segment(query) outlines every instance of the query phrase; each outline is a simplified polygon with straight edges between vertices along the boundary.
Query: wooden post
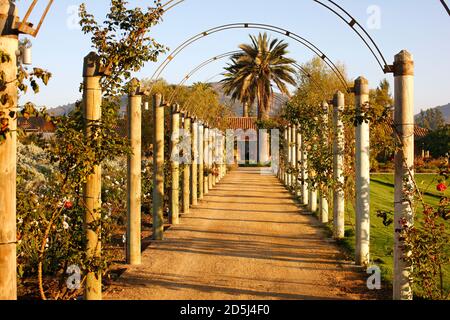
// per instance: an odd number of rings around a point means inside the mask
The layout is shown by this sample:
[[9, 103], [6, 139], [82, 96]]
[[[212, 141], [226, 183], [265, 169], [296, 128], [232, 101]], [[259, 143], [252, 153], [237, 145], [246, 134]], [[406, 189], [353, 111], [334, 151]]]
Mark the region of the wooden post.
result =
[[341, 115], [344, 110], [344, 106], [345, 102], [343, 93], [339, 91], [334, 96], [334, 106], [333, 121], [334, 133], [333, 156], [333, 170], [335, 186], [334, 188], [333, 203], [334, 229], [334, 238], [339, 239], [344, 238], [345, 232], [345, 217], [344, 213], [345, 208], [344, 189], [344, 177], [343, 173], [344, 165], [344, 143], [345, 145], [344, 136], [344, 126], [341, 117]]
[[295, 163], [295, 168], [298, 173], [297, 174], [295, 178], [295, 184], [297, 192], [296, 193], [297, 196], [301, 196], [301, 184], [299, 181], [299, 177], [301, 180], [301, 173], [300, 175], [301, 169], [301, 164], [300, 166], [301, 160], [301, 140], [302, 138], [300, 128], [297, 124], [296, 130], [295, 145], [296, 160]]
[[[215, 165], [217, 170], [218, 163], [217, 159], [218, 153], [218, 134], [217, 129], [214, 129], [212, 133], [212, 147], [213, 145], [212, 154], [213, 162]], [[213, 183], [213, 187], [215, 187], [217, 183], [217, 175], [216, 177], [213, 173], [212, 179]]]
[[192, 153], [193, 159], [191, 167], [191, 186], [190, 190], [191, 196], [191, 205], [198, 205], [198, 121], [195, 116], [192, 120], [191, 129], [192, 149]]
[[268, 129], [258, 129], [258, 139], [259, 143], [258, 148], [259, 152], [258, 157], [259, 162], [261, 165], [265, 165], [268, 163], [269, 159], [269, 136], [267, 130]]
[[[293, 136], [292, 125], [289, 125], [288, 128], [288, 132], [287, 136], [288, 136], [287, 142], [288, 150], [288, 165], [290, 169], [292, 165], [292, 140]], [[287, 178], [287, 186], [289, 189], [292, 185], [292, 173], [288, 173]]]
[[[208, 125], [205, 125], [204, 130], [204, 137], [203, 135], [204, 146], [203, 151], [204, 149], [204, 161], [205, 167], [209, 169], [210, 168], [209, 153], [209, 129]], [[207, 176], [204, 176], [204, 193], [205, 195], [209, 193], [209, 175], [205, 175]]]
[[197, 138], [198, 144], [198, 176], [199, 200], [203, 200], [204, 196], [204, 137], [204, 124], [200, 122], [198, 129], [198, 134]]
[[128, 218], [127, 229], [127, 263], [133, 265], [137, 265], [141, 263], [141, 151], [141, 116], [142, 94], [138, 79], [132, 79], [130, 83], [130, 89], [128, 107], [127, 113], [128, 117], [128, 138], [130, 142], [132, 154], [128, 156], [128, 162], [127, 166], [128, 170], [127, 189], [127, 214]]
[[307, 151], [305, 138], [303, 134], [302, 136], [301, 143], [301, 169], [302, 191], [302, 201], [303, 205], [308, 205], [309, 201], [308, 184], [307, 180], [308, 178], [308, 155]]
[[[91, 51], [84, 59], [83, 75], [84, 79], [83, 92], [83, 111], [85, 122], [85, 127], [84, 131], [86, 140], [92, 139], [92, 125], [99, 121], [101, 117], [102, 92], [100, 83], [101, 79], [100, 68], [100, 57], [95, 53]], [[84, 220], [84, 224], [87, 241], [87, 245], [86, 252], [88, 257], [100, 257], [101, 253], [101, 244], [99, 236], [100, 231], [98, 227], [91, 229], [90, 225], [95, 223], [100, 220], [101, 198], [101, 166], [95, 166], [92, 174], [87, 177], [84, 189], [84, 202], [86, 206]], [[85, 300], [102, 300], [102, 290], [101, 271], [97, 273], [91, 272], [87, 274], [85, 289]]]
[[283, 151], [285, 158], [282, 173], [282, 181], [285, 186], [287, 186], [288, 176], [287, 171], [287, 167], [289, 162], [288, 157], [289, 159], [289, 149], [288, 136], [288, 132], [289, 130], [287, 126], [284, 127], [283, 143], [284, 149], [283, 147]]
[[409, 281], [410, 270], [408, 265], [403, 261], [403, 257], [408, 253], [402, 249], [403, 243], [399, 236], [403, 228], [400, 220], [405, 219], [409, 225], [413, 225], [413, 197], [409, 191], [414, 189], [413, 183], [414, 169], [414, 63], [412, 55], [408, 51], [404, 50], [395, 56], [394, 68], [395, 84], [395, 102], [394, 125], [399, 149], [396, 150], [395, 157], [395, 167], [394, 226], [395, 230], [394, 239], [394, 264], [393, 297], [396, 300], [408, 300], [412, 299], [412, 292], [411, 285]]
[[180, 108], [178, 104], [173, 104], [171, 111], [171, 174], [172, 178], [171, 195], [171, 202], [169, 214], [169, 223], [173, 225], [179, 224], [179, 216], [180, 210], [179, 201], [180, 167], [180, 150], [179, 146], [180, 138]]
[[[367, 121], [357, 125], [355, 130], [356, 144], [355, 148], [356, 156], [356, 163], [355, 167], [356, 181], [356, 233], [355, 260], [357, 265], [368, 265], [369, 261], [370, 233], [370, 147], [369, 124]], [[354, 90], [355, 94], [355, 106], [358, 113], [362, 115], [369, 106], [369, 85], [367, 79], [360, 77], [355, 80]]]
[[[213, 139], [214, 129], [210, 128], [208, 132], [209, 132], [208, 141], [208, 157], [210, 169], [214, 168], [213, 167], [214, 162], [213, 161], [213, 148], [214, 150]], [[208, 176], [208, 189], [211, 190], [212, 190], [214, 184], [213, 181], [213, 175], [211, 170]]]
[[17, 129], [17, 120], [16, 116], [10, 117], [8, 113], [17, 111], [17, 107], [18, 91], [16, 81], [12, 80], [17, 78], [17, 62], [16, 52], [18, 49], [18, 37], [17, 33], [13, 28], [13, 23], [17, 18], [17, 10], [15, 4], [10, 1], [2, 1], [0, 5], [0, 13], [1, 17], [0, 26], [0, 50], [9, 56], [10, 60], [1, 64], [1, 70], [4, 74], [5, 80], [10, 81], [1, 93], [2, 95], [7, 94], [11, 99], [10, 104], [3, 105], [0, 101], [0, 121], [8, 121], [8, 127], [10, 132], [6, 134], [6, 139], [0, 142], [0, 300], [17, 300], [16, 249], [16, 195]]
[[[320, 190], [319, 213], [319, 218], [322, 223], [328, 223], [329, 218], [328, 195], [328, 187], [323, 184], [320, 186]], [[322, 139], [325, 147], [328, 148], [329, 137], [328, 130], [328, 109], [329, 107], [327, 102], [323, 102], [322, 105], [323, 111], [322, 122], [324, 127]]]
[[[317, 187], [315, 184], [311, 183], [309, 185], [309, 201], [308, 199], [309, 210], [310, 212], [315, 213], [317, 212]], [[311, 178], [314, 178], [316, 176], [316, 172], [313, 170], [311, 170], [310, 174]]]
[[153, 98], [153, 121], [154, 125], [153, 140], [153, 196], [153, 240], [163, 240], [164, 224], [163, 209], [164, 211], [164, 107], [162, 104], [162, 94], [156, 94]]
[[[188, 155], [187, 155], [189, 159], [184, 159], [188, 161], [184, 164], [183, 171], [183, 178], [182, 193], [183, 213], [187, 215], [190, 211], [190, 168], [192, 161], [192, 157], [189, 149]], [[190, 142], [191, 136], [190, 132], [191, 128], [191, 119], [189, 114], [185, 114], [184, 119], [184, 126], [183, 124], [184, 132], [184, 139], [188, 139], [188, 143], [185, 145], [192, 145]]]
[[[291, 130], [292, 130], [291, 143], [291, 166], [294, 171], [296, 170], [297, 156], [296, 138], [297, 136], [297, 129], [296, 125], [292, 125]], [[298, 178], [296, 174], [292, 173], [291, 176], [291, 183], [292, 191], [295, 195], [298, 181]]]

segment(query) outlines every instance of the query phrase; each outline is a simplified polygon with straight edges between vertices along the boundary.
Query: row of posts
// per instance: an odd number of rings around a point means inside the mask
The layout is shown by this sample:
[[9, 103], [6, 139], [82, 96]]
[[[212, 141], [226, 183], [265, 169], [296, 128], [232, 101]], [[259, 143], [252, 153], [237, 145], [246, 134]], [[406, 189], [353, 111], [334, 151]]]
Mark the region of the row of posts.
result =
[[[411, 299], [410, 270], [402, 258], [405, 254], [400, 236], [402, 218], [412, 224], [412, 196], [409, 190], [413, 189], [414, 137], [414, 63], [410, 53], [403, 51], [396, 55], [392, 71], [394, 75], [395, 95], [394, 131], [399, 147], [395, 153], [394, 246], [394, 299]], [[12, 133], [0, 147], [0, 299], [17, 299], [16, 267], [16, 153], [17, 147], [16, 120], [11, 118], [9, 124]], [[127, 259], [128, 263], [140, 263], [140, 191], [141, 153], [140, 140], [141, 102], [142, 92], [137, 90], [129, 97], [129, 135], [133, 151], [128, 161], [128, 198]], [[356, 217], [357, 233], [356, 256], [358, 265], [369, 262], [370, 209], [369, 190], [369, 123], [362, 123], [356, 129]], [[204, 175], [204, 164], [211, 164], [212, 154], [201, 150], [210, 150], [215, 136], [209, 133], [218, 131], [194, 119], [193, 137], [198, 141], [197, 157], [195, 154], [192, 169], [184, 167], [183, 175], [183, 210], [187, 211], [189, 194], [193, 205], [205, 195], [226, 172], [225, 164], [220, 165], [219, 176], [216, 180], [212, 174]], [[310, 206], [311, 211], [317, 211], [317, 189], [319, 189], [319, 215], [322, 222], [328, 222], [327, 190], [316, 186], [308, 186], [307, 150], [300, 128], [291, 125], [285, 132], [285, 141], [289, 141], [289, 161], [300, 171], [298, 178], [280, 170], [279, 177], [287, 186], [301, 182], [300, 194], [303, 204]], [[344, 130], [340, 115], [344, 108], [344, 95], [339, 92], [334, 96], [333, 107], [334, 140], [333, 145], [334, 155], [333, 168], [334, 180], [341, 183], [334, 184], [333, 197], [334, 234], [337, 239], [344, 237], [344, 207], [345, 201], [343, 188]], [[164, 110], [161, 96], [154, 96], [154, 159], [153, 230], [155, 239], [162, 239], [164, 230], [163, 215], [164, 181]], [[85, 58], [83, 73], [84, 78], [83, 109], [86, 123], [85, 131], [88, 136], [92, 122], [99, 120], [102, 94], [100, 83], [102, 75], [99, 69], [98, 56], [91, 54]], [[88, 257], [102, 254], [97, 230], [89, 230], [89, 222], [98, 220], [101, 203], [101, 169], [98, 165], [87, 180], [85, 188], [87, 251]], [[10, 55], [11, 61], [2, 65], [6, 78], [15, 78], [17, 72], [15, 54], [18, 44], [17, 36], [1, 37], [0, 44], [3, 50]], [[85, 299], [101, 299], [101, 275], [91, 273], [87, 276]], [[179, 170], [176, 163], [172, 162], [172, 176], [176, 180], [172, 192], [169, 222], [175, 223], [179, 216], [179, 206], [176, 195]], [[360, 77], [355, 83], [356, 107], [362, 110], [368, 100], [368, 83]], [[17, 107], [17, 89], [11, 81], [5, 90], [13, 99], [13, 104]], [[173, 109], [172, 116], [172, 128], [176, 136], [176, 113]], [[221, 133], [219, 140], [224, 141]], [[323, 107], [329, 109], [324, 102]], [[190, 186], [189, 192], [184, 192]]]
[[[292, 173], [285, 169], [280, 175], [282, 182], [300, 196], [301, 203], [306, 206], [310, 212], [317, 213], [320, 221], [325, 224], [329, 222], [329, 208], [328, 199], [329, 191], [326, 185], [313, 185], [310, 175], [315, 175], [314, 170], [308, 170], [308, 150], [310, 146], [306, 143], [300, 126], [294, 125], [287, 125], [284, 132], [287, 167], [293, 168]], [[356, 223], [356, 264], [366, 266], [369, 262], [370, 209], [370, 169], [369, 146], [369, 125], [366, 121], [356, 127], [356, 206], [357, 210]], [[342, 119], [345, 103], [344, 93], [337, 91], [332, 101], [333, 137], [333, 176], [334, 184], [332, 201], [333, 215], [333, 236], [337, 239], [344, 239], [345, 231], [344, 157], [345, 148], [344, 125]], [[369, 91], [368, 82], [365, 78], [361, 77], [355, 81], [355, 104], [358, 111], [368, 106], [369, 98]], [[326, 101], [321, 106], [323, 113], [320, 124], [324, 127], [323, 136], [317, 140], [324, 144], [324, 148], [328, 149], [330, 142], [328, 131], [328, 119], [329, 105]], [[294, 173], [299, 173], [296, 177]]]
[[[394, 210], [395, 229], [394, 236], [394, 276], [393, 299], [411, 299], [412, 293], [409, 278], [410, 271], [402, 257], [407, 253], [403, 252], [401, 239], [399, 235], [401, 228], [400, 222], [403, 217], [409, 224], [413, 223], [412, 219], [413, 213], [412, 208], [413, 198], [409, 190], [413, 190], [414, 163], [414, 64], [411, 54], [406, 51], [401, 51], [395, 58], [395, 62], [391, 67], [395, 77], [394, 136], [398, 146], [395, 156], [395, 187]], [[308, 170], [308, 151], [309, 147], [303, 138], [301, 126], [295, 125], [287, 125], [284, 131], [284, 145], [286, 164], [278, 171], [278, 177], [288, 189], [293, 190], [310, 212], [318, 214], [319, 220], [323, 223], [329, 223], [329, 208], [328, 199], [329, 191], [324, 185], [318, 186], [311, 184], [308, 174], [314, 174], [313, 170]], [[371, 264], [370, 255], [370, 133], [368, 120], [357, 124], [355, 131], [355, 190], [356, 226], [355, 261], [357, 265], [366, 266]], [[331, 101], [333, 116], [333, 182], [332, 199], [333, 221], [333, 235], [335, 239], [341, 239], [345, 237], [345, 220], [344, 165], [345, 145], [344, 126], [342, 118], [345, 105], [345, 95], [338, 90]], [[353, 90], [357, 115], [362, 115], [369, 106], [369, 87], [368, 82], [364, 77], [360, 77], [355, 80]], [[322, 125], [328, 129], [328, 119], [329, 105], [326, 101], [321, 104], [323, 111]], [[318, 140], [328, 148], [331, 142], [326, 128], [323, 137]]]
[[[170, 226], [180, 223], [180, 214], [187, 214], [192, 206], [196, 206], [225, 175], [227, 170], [225, 158], [225, 135], [219, 130], [210, 126], [187, 112], [182, 112], [177, 104], [171, 106], [170, 119], [170, 165], [171, 177], [170, 200], [168, 222]], [[130, 82], [130, 91], [127, 108], [128, 120], [128, 136], [131, 148], [131, 153], [128, 158], [127, 205], [127, 242], [126, 255], [127, 263], [134, 265], [141, 264], [141, 156], [142, 150], [141, 137], [142, 105], [145, 92], [141, 89], [137, 78]], [[165, 193], [164, 182], [165, 174], [164, 167], [166, 162], [164, 150], [165, 138], [165, 106], [161, 94], [155, 94], [153, 98], [153, 161], [152, 228], [154, 240], [163, 240], [164, 228], [164, 197]], [[86, 121], [85, 135], [89, 138], [90, 124], [101, 119], [102, 93], [100, 83], [102, 76], [98, 68], [98, 56], [92, 52], [85, 58], [84, 69], [84, 81], [83, 110]], [[87, 247], [87, 256], [101, 256], [101, 244], [97, 230], [89, 230], [89, 223], [100, 219], [99, 212], [101, 205], [101, 169], [99, 165], [88, 178], [84, 190], [86, 209], [85, 219], [86, 223]], [[88, 273], [86, 281], [85, 290], [85, 298], [89, 300], [98, 300], [102, 298], [101, 281], [101, 274]], [[215, 166], [216, 172], [211, 169]], [[205, 175], [206, 166], [208, 170]]]

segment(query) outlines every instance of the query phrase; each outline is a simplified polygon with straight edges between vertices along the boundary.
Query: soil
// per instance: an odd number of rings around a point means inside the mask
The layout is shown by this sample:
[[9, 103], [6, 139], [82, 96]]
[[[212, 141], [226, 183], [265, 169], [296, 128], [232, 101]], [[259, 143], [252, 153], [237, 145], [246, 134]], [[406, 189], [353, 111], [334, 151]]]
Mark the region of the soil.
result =
[[270, 299], [385, 299], [384, 292], [367, 290], [366, 281], [368, 276], [363, 269], [346, 260], [344, 253], [334, 241], [328, 237], [326, 231], [317, 219], [299, 206], [292, 197], [274, 176], [262, 174], [259, 168], [240, 168], [230, 173], [188, 214], [182, 215], [181, 224], [168, 228], [163, 241], [146, 240], [146, 247], [142, 255], [142, 264], [138, 266], [122, 266], [123, 273], [109, 285], [103, 299], [140, 300], [185, 300], [246, 299], [251, 300]]

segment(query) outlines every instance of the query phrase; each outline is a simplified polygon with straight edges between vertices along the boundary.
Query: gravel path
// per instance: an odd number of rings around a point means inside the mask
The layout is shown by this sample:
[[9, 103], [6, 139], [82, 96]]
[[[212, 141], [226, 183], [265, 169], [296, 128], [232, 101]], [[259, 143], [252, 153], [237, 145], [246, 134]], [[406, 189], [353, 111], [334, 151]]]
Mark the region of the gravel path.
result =
[[365, 272], [344, 259], [335, 242], [326, 238], [325, 233], [317, 220], [300, 209], [275, 177], [260, 174], [258, 169], [238, 169], [226, 176], [190, 214], [182, 217], [181, 224], [170, 228], [165, 234], [165, 241], [153, 242], [143, 253], [142, 265], [130, 268], [105, 292], [104, 299], [186, 300], [243, 299], [255, 300], [260, 299], [375, 299], [375, 295], [365, 287]]

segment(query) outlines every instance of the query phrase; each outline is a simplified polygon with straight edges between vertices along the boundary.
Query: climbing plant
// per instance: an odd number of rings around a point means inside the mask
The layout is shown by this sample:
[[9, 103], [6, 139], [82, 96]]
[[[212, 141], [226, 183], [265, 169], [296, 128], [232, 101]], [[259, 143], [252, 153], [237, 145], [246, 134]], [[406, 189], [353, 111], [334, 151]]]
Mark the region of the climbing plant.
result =
[[[91, 272], [106, 274], [113, 258], [108, 250], [104, 250], [101, 257], [88, 257], [85, 252], [86, 242], [83, 219], [85, 208], [83, 197], [83, 189], [85, 181], [97, 165], [106, 166], [130, 153], [128, 141], [117, 129], [121, 120], [119, 116], [122, 95], [127, 93], [126, 81], [148, 61], [155, 61], [165, 48], [148, 35], [150, 28], [160, 22], [163, 11], [158, 0], [153, 7], [128, 9], [127, 1], [112, 0], [109, 11], [104, 22], [100, 23], [88, 12], [84, 3], [80, 7], [80, 24], [84, 33], [90, 35], [93, 47], [101, 59], [101, 71], [104, 75], [101, 80], [103, 92], [102, 114], [101, 121], [89, 121], [90, 129], [89, 136], [85, 137], [83, 129], [86, 125], [80, 101], [69, 115], [53, 119], [57, 127], [55, 138], [48, 143], [43, 156], [52, 170], [34, 194], [19, 192], [18, 217], [24, 222], [18, 225], [21, 237], [19, 267], [19, 275], [31, 277], [36, 275], [40, 295], [42, 299], [69, 299], [77, 296], [83, 288], [84, 278], [80, 278], [80, 285], [74, 287], [67, 284], [67, 268], [73, 264], [84, 275]], [[124, 196], [110, 188], [123, 188], [124, 180], [116, 180], [114, 184], [107, 183], [102, 191], [101, 219], [86, 227], [97, 231], [102, 243], [110, 243], [114, 225], [123, 220]], [[122, 208], [122, 212], [114, 212], [115, 208]]]

